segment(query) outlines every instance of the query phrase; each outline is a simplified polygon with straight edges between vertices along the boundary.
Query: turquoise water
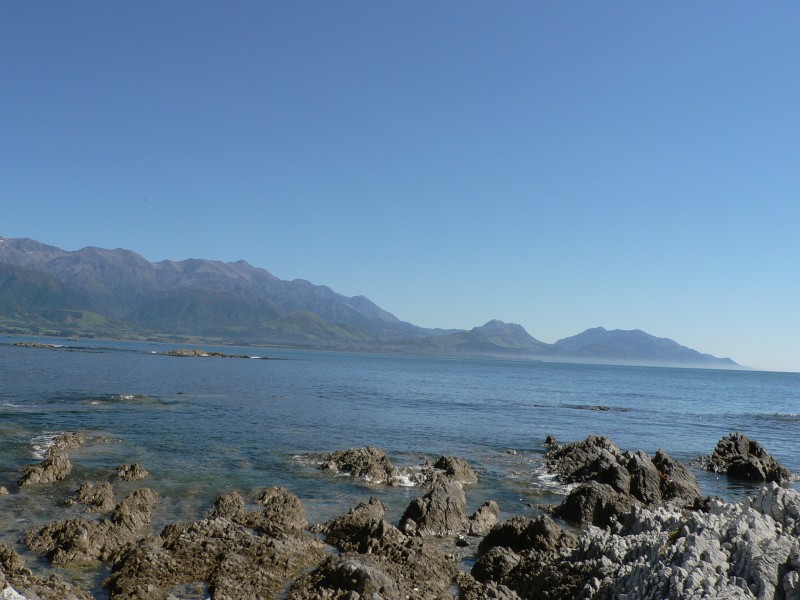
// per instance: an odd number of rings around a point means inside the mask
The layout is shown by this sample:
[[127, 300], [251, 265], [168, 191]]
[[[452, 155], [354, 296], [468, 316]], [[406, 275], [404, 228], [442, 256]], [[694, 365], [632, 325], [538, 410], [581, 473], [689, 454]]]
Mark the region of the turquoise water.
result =
[[[266, 349], [218, 348], [221, 352], [274, 357], [282, 360], [179, 358], [155, 354], [172, 348], [164, 345], [112, 342], [63, 342], [72, 347], [56, 350], [11, 346], [22, 337], [0, 339], [0, 482], [14, 491], [4, 502], [0, 538], [17, 540], [26, 527], [71, 515], [61, 504], [84, 479], [107, 479], [119, 463], [139, 462], [153, 474], [147, 484], [159, 490], [163, 500], [154, 524], [157, 531], [167, 520], [199, 518], [218, 495], [232, 489], [247, 491], [271, 485], [284, 485], [302, 498], [312, 521], [342, 513], [356, 502], [375, 494], [388, 503], [397, 517], [419, 490], [411, 488], [369, 488], [345, 478], [329, 476], [316, 470], [314, 453], [367, 445], [382, 446], [396, 465], [411, 465], [444, 453], [464, 456], [479, 472], [482, 482], [466, 490], [471, 509], [490, 497], [498, 500], [505, 515], [536, 513], [535, 503], [560, 501], [562, 491], [542, 472], [543, 439], [550, 433], [561, 441], [580, 439], [589, 434], [606, 434], [623, 449], [663, 450], [684, 462], [712, 451], [719, 438], [736, 429], [759, 441], [788, 468], [800, 472], [797, 432], [800, 421], [800, 374], [624, 367], [322, 353]], [[75, 468], [70, 481], [16, 492], [19, 467], [35, 462], [47, 435], [76, 430], [87, 431], [94, 441], [71, 455]], [[754, 487], [698, 472], [704, 493], [736, 499]]]

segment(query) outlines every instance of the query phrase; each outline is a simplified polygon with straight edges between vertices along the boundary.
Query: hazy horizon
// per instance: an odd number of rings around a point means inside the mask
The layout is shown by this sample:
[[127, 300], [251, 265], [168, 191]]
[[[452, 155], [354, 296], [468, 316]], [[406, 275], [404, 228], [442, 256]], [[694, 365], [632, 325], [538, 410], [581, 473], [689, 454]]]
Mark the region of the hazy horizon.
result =
[[522, 325], [533, 337], [550, 343], [592, 327], [640, 330], [757, 369], [800, 372], [800, 320], [795, 316], [800, 283], [793, 275], [798, 247], [800, 123], [794, 118], [800, 61], [796, 4], [706, 4], [450, 3], [393, 5], [352, 3], [162, 3], [110, 4], [92, 1], [66, 4], [8, 3], [0, 5], [0, 74], [7, 86], [1, 100], [0, 236], [27, 237], [71, 251], [87, 246], [130, 249], [151, 261], [203, 258], [228, 262], [244, 260], [283, 279], [303, 278], [348, 296], [363, 295], [399, 318], [424, 327], [469, 329], [493, 319]]

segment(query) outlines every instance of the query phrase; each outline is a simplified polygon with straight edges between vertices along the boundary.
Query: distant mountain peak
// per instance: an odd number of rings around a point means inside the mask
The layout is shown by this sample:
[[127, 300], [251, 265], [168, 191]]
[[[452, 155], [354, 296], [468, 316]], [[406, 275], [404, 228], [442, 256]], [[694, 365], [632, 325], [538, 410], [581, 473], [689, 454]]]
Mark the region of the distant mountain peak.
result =
[[90, 247], [70, 252], [26, 238], [0, 238], [0, 331], [89, 335], [166, 340], [202, 337], [231, 343], [278, 344], [317, 348], [436, 355], [493, 357], [582, 362], [665, 364], [722, 368], [738, 367], [733, 361], [702, 354], [666, 338], [657, 338], [639, 330], [608, 330], [598, 326], [548, 345], [531, 336], [521, 325], [493, 319], [468, 331], [421, 328], [400, 320], [362, 295], [347, 298], [326, 286], [314, 284], [304, 279], [283, 280], [243, 260], [228, 262], [191, 258], [187, 260], [151, 262], [131, 250]]

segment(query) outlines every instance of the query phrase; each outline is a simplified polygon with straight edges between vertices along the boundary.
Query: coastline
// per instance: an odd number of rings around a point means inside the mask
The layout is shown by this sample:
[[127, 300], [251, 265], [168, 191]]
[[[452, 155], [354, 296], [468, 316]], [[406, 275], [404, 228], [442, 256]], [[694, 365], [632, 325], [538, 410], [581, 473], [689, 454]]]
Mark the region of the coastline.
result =
[[[667, 458], [620, 450], [607, 438], [593, 436], [564, 445], [548, 438], [548, 466], [552, 475], [572, 488], [561, 506], [541, 506], [537, 518], [502, 514], [496, 502], [487, 501], [469, 516], [465, 510], [467, 497], [480, 477], [463, 459], [449, 455], [413, 468], [395, 467], [381, 448], [354, 448], [308, 457], [316, 465], [318, 485], [325, 486], [344, 476], [362, 483], [366, 499], [343, 514], [322, 522], [308, 522], [303, 502], [285, 487], [224, 491], [201, 520], [171, 523], [154, 532], [152, 517], [160, 496], [147, 485], [154, 479], [141, 465], [121, 465], [100, 482], [71, 479], [70, 456], [78, 464], [83, 449], [94, 442], [79, 431], [52, 438], [41, 462], [25, 469], [16, 489], [0, 500], [7, 503], [22, 487], [46, 494], [54, 482], [69, 481], [76, 493], [61, 499], [50, 524], [27, 531], [24, 541], [30, 553], [27, 562], [8, 545], [0, 544], [0, 584], [7, 598], [110, 598], [114, 600], [141, 598], [278, 598], [308, 600], [313, 598], [454, 599], [614, 598], [688, 597], [697, 592], [732, 598], [773, 597], [762, 593], [800, 594], [800, 550], [800, 493], [771, 482], [737, 504], [701, 496], [689, 472]], [[61, 568], [73, 565], [97, 572], [106, 591], [95, 594], [61, 578], [36, 575], [36, 555]], [[388, 507], [370, 493], [389, 485], [414, 486], [416, 493], [399, 520], [388, 518]], [[593, 505], [582, 504], [586, 522], [555, 518], [574, 495], [604, 487], [614, 495], [611, 513], [606, 496]], [[746, 461], [755, 456], [766, 466], [771, 456], [747, 450]], [[647, 478], [652, 469], [663, 469], [661, 477]], [[747, 438], [741, 447], [756, 448]], [[728, 453], [727, 458], [737, 460], [744, 456]]]

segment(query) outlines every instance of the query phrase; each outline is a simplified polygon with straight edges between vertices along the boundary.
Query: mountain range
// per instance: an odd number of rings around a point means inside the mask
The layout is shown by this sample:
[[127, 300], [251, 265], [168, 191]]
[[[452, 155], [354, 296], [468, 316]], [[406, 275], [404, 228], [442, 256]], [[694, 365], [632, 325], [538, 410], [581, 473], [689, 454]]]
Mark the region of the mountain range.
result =
[[739, 368], [731, 359], [714, 357], [638, 330], [629, 331], [595, 328], [550, 344], [535, 339], [519, 325], [494, 320], [468, 331], [423, 328], [401, 320], [363, 296], [347, 297], [299, 278], [288, 282], [243, 261], [229, 263], [198, 259], [152, 262], [129, 250], [88, 247], [77, 251], [67, 251], [26, 238], [0, 238], [0, 332], [11, 333], [253, 345], [268, 345], [320, 349], [447, 356], [499, 357], [556, 361], [667, 365], [718, 368]]

